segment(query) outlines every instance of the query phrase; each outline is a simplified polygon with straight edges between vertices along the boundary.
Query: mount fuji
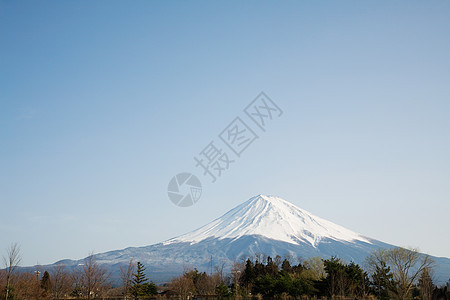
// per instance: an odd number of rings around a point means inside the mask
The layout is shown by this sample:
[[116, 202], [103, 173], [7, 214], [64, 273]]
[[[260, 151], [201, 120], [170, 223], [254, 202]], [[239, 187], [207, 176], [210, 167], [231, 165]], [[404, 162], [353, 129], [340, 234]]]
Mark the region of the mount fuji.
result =
[[[262, 254], [274, 257], [278, 255], [304, 259], [314, 256], [326, 258], [336, 256], [346, 261], [353, 261], [359, 264], [363, 263], [365, 258], [374, 250], [380, 248], [391, 248], [395, 246], [373, 239], [364, 236], [312, 214], [279, 197], [262, 195], [258, 195], [239, 205], [215, 220], [196, 230], [164, 242], [142, 247], [132, 247], [121, 250], [111, 251], [94, 255], [97, 262], [108, 268], [113, 274], [117, 273], [121, 265], [126, 265], [130, 259], [142, 262], [147, 268], [149, 277], [156, 282], [164, 282], [177, 275], [187, 267], [195, 267], [201, 271], [210, 270], [212, 260], [215, 265], [225, 265], [225, 270], [230, 269], [232, 262]], [[445, 283], [450, 276], [450, 259], [443, 257], [433, 257], [436, 264], [435, 279], [437, 283]], [[58, 262], [73, 268], [83, 263], [83, 260], [65, 260]]]

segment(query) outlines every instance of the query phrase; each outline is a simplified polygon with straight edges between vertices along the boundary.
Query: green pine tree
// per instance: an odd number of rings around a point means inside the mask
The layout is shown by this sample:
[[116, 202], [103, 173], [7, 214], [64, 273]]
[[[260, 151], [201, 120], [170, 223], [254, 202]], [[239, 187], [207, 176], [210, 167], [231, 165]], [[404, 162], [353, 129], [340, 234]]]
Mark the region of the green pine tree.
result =
[[290, 263], [286, 258], [282, 263], [282, 267], [281, 265], [282, 272], [283, 271], [287, 273], [290, 273], [292, 271], [292, 267]]
[[136, 299], [139, 297], [143, 297], [155, 295], [157, 294], [157, 289], [156, 285], [152, 282], [148, 282], [148, 279], [145, 274], [145, 267], [142, 263], [138, 262], [137, 265], [137, 269], [135, 274], [133, 274], [132, 284], [131, 289], [131, 293], [135, 298]]
[[375, 271], [372, 275], [372, 284], [373, 290], [378, 299], [383, 300], [387, 300], [391, 298], [391, 295], [395, 287], [394, 279], [389, 266], [387, 266], [385, 262], [381, 262], [381, 265], [376, 267]]
[[144, 285], [148, 280], [146, 277], [145, 273], [145, 269], [144, 265], [140, 262], [138, 262], [137, 265], [137, 270], [135, 274], [133, 274], [131, 293], [135, 298], [136, 299], [143, 294]]
[[220, 283], [220, 284], [216, 286], [216, 292], [219, 298], [220, 299], [224, 299], [230, 297], [231, 294], [228, 287], [223, 283]]
[[51, 293], [52, 288], [52, 284], [50, 278], [50, 274], [46, 271], [45, 271], [41, 280], [40, 285], [40, 286], [42, 290], [42, 294], [43, 298], [44, 298], [48, 297]]
[[339, 258], [333, 256], [329, 259], [323, 260], [324, 266], [325, 271], [327, 275], [325, 279], [327, 283], [329, 291], [329, 295], [332, 297], [337, 295], [342, 296], [346, 295], [344, 290], [342, 286], [337, 283], [344, 281], [345, 271], [345, 266]]
[[420, 292], [422, 300], [431, 300], [433, 292], [434, 286], [432, 279], [430, 275], [430, 271], [429, 268], [424, 268], [421, 273], [421, 275], [419, 279], [419, 284]]
[[157, 293], [157, 286], [152, 282], [149, 283], [147, 282], [143, 284], [142, 293], [143, 296], [149, 296], [156, 295]]
[[256, 278], [256, 274], [254, 268], [254, 266], [251, 260], [249, 259], [247, 259], [245, 268], [243, 273], [240, 279], [240, 285], [245, 287], [247, 291], [247, 293], [251, 291], [252, 285], [254, 282]]

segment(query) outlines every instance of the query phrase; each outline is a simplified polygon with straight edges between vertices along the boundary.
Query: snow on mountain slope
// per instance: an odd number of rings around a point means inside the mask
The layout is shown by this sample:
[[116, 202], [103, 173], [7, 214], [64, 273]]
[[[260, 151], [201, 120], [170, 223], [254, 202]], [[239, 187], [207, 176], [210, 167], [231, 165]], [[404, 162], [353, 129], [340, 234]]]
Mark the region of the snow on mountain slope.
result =
[[[142, 247], [134, 247], [95, 254], [98, 263], [106, 267], [116, 281], [120, 282], [120, 266], [126, 267], [130, 259], [142, 262], [147, 268], [147, 275], [157, 282], [163, 283], [178, 275], [188, 266], [203, 271], [209, 270], [212, 262], [225, 263], [225, 271], [229, 273], [234, 261], [255, 257], [255, 255], [263, 254], [273, 257], [278, 256], [302, 259], [316, 256], [324, 258], [335, 256], [348, 262], [353, 261], [361, 265], [367, 256], [375, 250], [392, 248], [396, 246], [362, 236], [343, 227], [313, 215], [278, 197], [259, 195], [252, 198], [228, 212], [221, 217], [196, 230], [165, 242]], [[443, 284], [448, 280], [450, 272], [450, 258], [432, 257], [436, 263], [434, 274], [437, 284]], [[65, 260], [60, 262], [73, 269], [85, 262], [81, 260]], [[30, 271], [34, 271], [35, 267], [30, 267]]]
[[356, 241], [365, 242], [371, 244], [370, 240], [356, 233], [336, 224], [318, 217], [278, 197], [262, 195], [258, 195], [229, 211], [221, 217], [202, 227], [194, 231], [170, 240], [166, 241], [165, 245], [182, 242], [197, 243], [209, 238], [222, 239], [237, 239], [244, 236], [257, 235], [276, 240], [294, 244], [306, 243], [316, 247], [321, 240], [326, 239], [349, 242]]

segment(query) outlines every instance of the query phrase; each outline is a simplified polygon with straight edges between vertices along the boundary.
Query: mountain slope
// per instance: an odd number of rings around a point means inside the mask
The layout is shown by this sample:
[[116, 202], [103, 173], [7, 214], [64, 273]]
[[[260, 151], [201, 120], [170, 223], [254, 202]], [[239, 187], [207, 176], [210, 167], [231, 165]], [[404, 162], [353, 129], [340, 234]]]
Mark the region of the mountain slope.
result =
[[244, 236], [257, 235], [270, 239], [295, 244], [300, 244], [305, 243], [316, 247], [322, 239], [330, 239], [340, 241], [359, 241], [370, 243], [368, 239], [343, 227], [313, 215], [278, 197], [272, 196], [258, 195], [231, 210], [221, 217], [206, 225], [192, 232], [166, 242], [165, 244], [181, 242], [187, 242], [196, 243], [209, 238], [228, 239], [236, 239]]
[[[380, 248], [391, 248], [395, 246], [366, 237], [309, 213], [278, 197], [258, 195], [231, 210], [219, 218], [196, 230], [164, 242], [144, 247], [132, 247], [121, 250], [112, 251], [95, 255], [98, 262], [108, 267], [116, 275], [120, 265], [126, 265], [130, 259], [144, 263], [150, 271], [148, 275], [156, 282], [163, 282], [178, 274], [186, 267], [195, 267], [202, 271], [211, 270], [211, 259], [214, 265], [225, 265], [225, 270], [229, 270], [233, 261], [237, 261], [260, 254], [264, 254], [272, 257], [279, 255], [296, 259], [317, 256], [328, 258], [332, 256], [362, 264], [365, 258], [374, 250]], [[435, 271], [435, 278], [438, 283], [444, 283], [450, 276], [450, 258], [434, 258], [438, 267]], [[63, 263], [70, 267], [75, 268], [84, 261], [64, 260]]]

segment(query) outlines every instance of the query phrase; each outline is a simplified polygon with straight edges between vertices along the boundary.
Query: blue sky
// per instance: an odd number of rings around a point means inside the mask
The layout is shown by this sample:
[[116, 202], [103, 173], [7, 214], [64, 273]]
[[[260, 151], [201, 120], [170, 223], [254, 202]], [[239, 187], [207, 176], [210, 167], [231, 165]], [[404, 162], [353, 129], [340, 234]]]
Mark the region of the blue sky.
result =
[[[0, 8], [0, 252], [13, 242], [21, 244], [24, 265], [51, 263], [64, 258], [83, 258], [91, 251], [99, 252], [133, 246], [142, 246], [168, 239], [199, 227], [253, 196], [261, 193], [277, 195], [315, 214], [368, 236], [401, 246], [413, 246], [433, 255], [450, 257], [448, 236], [450, 203], [450, 84], [450, 3], [446, 1], [425, 2], [415, 1], [320, 1], [244, 1], [170, 1], [2, 1]], [[267, 129], [213, 185], [196, 167], [193, 158], [231, 122], [262, 90], [285, 111]], [[167, 185], [172, 176], [185, 171], [197, 174], [204, 187], [200, 202], [190, 208], [178, 208], [167, 199]]]

